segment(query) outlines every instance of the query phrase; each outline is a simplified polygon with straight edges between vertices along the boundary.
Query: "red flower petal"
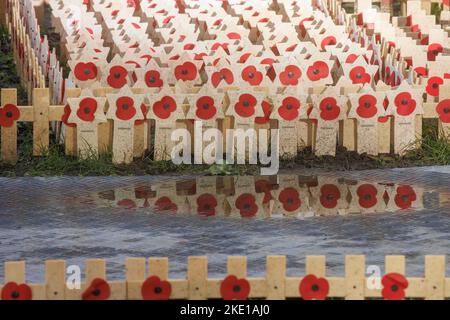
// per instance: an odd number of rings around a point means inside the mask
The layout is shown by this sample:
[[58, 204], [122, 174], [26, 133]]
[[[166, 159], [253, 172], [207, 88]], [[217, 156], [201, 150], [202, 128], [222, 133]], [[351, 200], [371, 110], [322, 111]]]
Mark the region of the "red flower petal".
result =
[[283, 205], [284, 210], [291, 212], [296, 211], [301, 206], [301, 202], [299, 192], [295, 189], [290, 187], [285, 189], [281, 192], [279, 196], [279, 200]]
[[337, 102], [335, 98], [331, 97], [327, 97], [322, 100], [320, 104], [320, 109], [321, 111], [320, 116], [323, 120], [330, 121], [336, 120], [339, 117], [340, 113], [340, 108], [337, 104]]
[[257, 213], [258, 209], [258, 208], [255, 202], [255, 198], [252, 194], [246, 193], [241, 195], [236, 199], [235, 204], [236, 208], [240, 210], [240, 213], [242, 217], [252, 217]]
[[358, 107], [356, 111], [359, 116], [363, 118], [371, 118], [376, 115], [378, 111], [376, 106], [377, 104], [377, 100], [375, 96], [367, 94], [368, 95], [364, 95], [359, 98], [359, 103]]
[[175, 77], [177, 80], [188, 81], [192, 81], [196, 79], [198, 73], [196, 65], [193, 63], [188, 61], [180, 65], [175, 68]]
[[244, 68], [241, 75], [243, 80], [247, 82], [251, 85], [254, 86], [258, 85], [262, 82], [263, 78], [263, 74], [261, 72], [257, 71], [256, 67], [252, 66], [246, 66], [248, 67]]
[[164, 96], [160, 101], [156, 102], [153, 106], [153, 111], [158, 118], [163, 119], [167, 119], [170, 117], [171, 113], [175, 111], [177, 107], [176, 101], [171, 97], [167, 96]]
[[123, 87], [127, 84], [128, 70], [121, 66], [113, 66], [110, 70], [110, 71], [109, 75], [107, 79], [107, 83], [113, 88], [115, 89], [119, 89]]
[[336, 207], [339, 199], [340, 199], [341, 195], [339, 188], [336, 186], [331, 184], [327, 184], [323, 186], [322, 186], [320, 191], [321, 191], [320, 202], [324, 208], [332, 209]]
[[314, 275], [305, 275], [302, 280], [299, 286], [299, 290], [301, 297], [305, 300], [325, 300], [328, 295], [329, 291], [329, 285], [328, 281], [324, 278], [318, 278]]
[[16, 105], [11, 104], [7, 104], [1, 108], [0, 109], [0, 127], [9, 127], [13, 126], [14, 122], [18, 120], [20, 117], [20, 111], [17, 107]]
[[357, 194], [359, 198], [359, 202], [360, 206], [366, 209], [370, 208], [376, 205], [377, 201], [377, 196], [378, 190], [373, 185], [369, 184], [365, 184], [360, 186], [359, 186], [357, 190]]
[[134, 101], [131, 97], [127, 97], [125, 96], [118, 99], [117, 98], [116, 105], [117, 109], [116, 110], [116, 115], [120, 120], [127, 121], [133, 118], [136, 114], [136, 109], [134, 105]]
[[170, 282], [163, 280], [156, 276], [152, 276], [146, 279], [141, 288], [141, 293], [144, 300], [168, 300], [171, 295], [171, 286]]
[[197, 198], [197, 211], [199, 215], [210, 216], [214, 216], [216, 212], [216, 208], [218, 204], [216, 199], [213, 195], [209, 194], [203, 194]]
[[270, 121], [271, 109], [271, 104], [265, 100], [261, 103], [261, 106], [263, 110], [264, 116], [262, 117], [256, 117], [255, 119], [255, 123], [258, 124], [265, 124], [269, 122]]
[[288, 97], [283, 100], [282, 104], [283, 105], [278, 108], [278, 112], [280, 116], [284, 119], [288, 121], [291, 121], [297, 118], [298, 118], [299, 114], [300, 103], [297, 98], [292, 97]]
[[359, 84], [370, 83], [371, 79], [371, 76], [367, 73], [366, 72], [364, 67], [361, 66], [357, 66], [353, 68], [352, 69], [349, 74], [350, 78], [351, 79], [353, 84]]
[[327, 36], [322, 40], [321, 45], [322, 50], [325, 51], [325, 47], [331, 45], [335, 45], [337, 42], [335, 37], [333, 36]]
[[441, 77], [435, 76], [428, 78], [426, 89], [426, 92], [430, 95], [435, 97], [439, 96], [439, 86], [443, 84], [444, 82], [444, 81]]
[[204, 120], [208, 120], [212, 118], [216, 115], [217, 111], [215, 104], [214, 99], [208, 96], [203, 96], [198, 99], [196, 105], [197, 109], [196, 112], [196, 116], [201, 119]]
[[160, 79], [160, 74], [158, 71], [154, 70], [149, 70], [145, 75], [145, 82], [148, 88], [159, 88], [163, 86], [164, 84], [161, 78]]
[[249, 94], [242, 94], [239, 98], [239, 99], [235, 106], [235, 110], [238, 115], [242, 117], [248, 117], [252, 116], [255, 112], [255, 108], [257, 104], [257, 100], [256, 99], [253, 95]]
[[91, 62], [87, 63], [79, 63], [75, 66], [74, 70], [74, 74], [76, 78], [80, 81], [84, 81], [93, 80], [97, 78], [97, 74], [98, 74], [97, 68], [95, 64]]
[[436, 112], [438, 113], [440, 121], [441, 121], [444, 123], [450, 123], [450, 99], [446, 99], [444, 100], [440, 101], [436, 108]]
[[396, 273], [391, 273], [384, 275], [381, 282], [383, 286], [382, 293], [382, 297], [387, 300], [403, 300], [405, 296], [405, 291], [409, 285], [408, 281], [402, 274]]
[[109, 285], [104, 279], [96, 278], [91, 282], [90, 286], [86, 289], [82, 295], [82, 300], [107, 300], [110, 296], [111, 290]]
[[224, 300], [247, 300], [250, 292], [250, 286], [249, 282], [245, 279], [239, 279], [233, 275], [229, 275], [222, 281], [220, 289], [221, 295]]
[[291, 85], [298, 85], [299, 81], [300, 78], [302, 74], [300, 68], [297, 68], [299, 67], [292, 65], [288, 65], [282, 73], [281, 71], [279, 78], [281, 83], [286, 86]]
[[315, 61], [307, 70], [307, 77], [312, 81], [317, 81], [321, 79], [327, 78], [329, 74], [329, 69], [328, 64], [322, 61]]
[[32, 291], [30, 287], [26, 284], [18, 284], [15, 282], [8, 282], [3, 286], [1, 294], [1, 300], [31, 300], [32, 298]]
[[97, 109], [97, 102], [95, 99], [91, 98], [85, 98], [80, 101], [80, 103], [77, 112], [77, 116], [82, 120], [87, 122], [91, 122], [94, 121], [95, 117], [95, 113]]
[[402, 116], [407, 116], [413, 113], [416, 107], [416, 101], [414, 100], [409, 92], [402, 92], [397, 95], [394, 101], [395, 104], [397, 108], [397, 113]]

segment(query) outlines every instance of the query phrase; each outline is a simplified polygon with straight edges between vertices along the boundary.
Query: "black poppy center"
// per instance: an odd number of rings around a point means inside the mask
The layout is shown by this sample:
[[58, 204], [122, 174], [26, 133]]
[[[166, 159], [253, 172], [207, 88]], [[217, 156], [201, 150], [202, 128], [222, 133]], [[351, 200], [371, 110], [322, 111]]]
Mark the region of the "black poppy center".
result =
[[18, 291], [14, 291], [11, 293], [11, 297], [14, 299], [18, 299], [20, 297], [20, 293]]
[[244, 206], [244, 209], [250, 209], [251, 207], [252, 206], [248, 203], [244, 204], [243, 208]]
[[407, 99], [403, 99], [401, 102], [402, 105], [408, 105], [408, 100]]
[[83, 110], [85, 114], [89, 114], [91, 112], [91, 108], [89, 107], [85, 107]]
[[249, 78], [252, 79], [256, 76], [255, 75], [253, 72], [250, 72], [248, 75]]
[[233, 292], [238, 293], [241, 291], [241, 287], [238, 285], [234, 285], [233, 288]]
[[294, 203], [294, 199], [290, 198], [288, 198], [287, 201], [288, 204], [293, 204]]
[[92, 291], [92, 295], [97, 297], [98, 296], [101, 294], [101, 290], [97, 288]]
[[90, 75], [91, 74], [91, 70], [89, 69], [85, 69], [84, 72], [85, 75]]
[[313, 74], [317, 75], [321, 72], [320, 71], [319, 69], [314, 69]]
[[370, 108], [371, 107], [371, 103], [369, 102], [365, 102], [364, 106], [366, 107], [364, 108]]
[[292, 72], [288, 72], [288, 78], [293, 78], [294, 77], [294, 73]]
[[440, 86], [436, 83], [433, 83], [432, 85], [433, 86], [431, 87], [435, 89], [439, 87]]
[[183, 69], [182, 72], [183, 75], [187, 75], [188, 74], [188, 70], [187, 69]]
[[432, 51], [433, 55], [437, 56], [439, 53], [439, 51], [438, 50], [434, 50]]
[[207, 103], [203, 104], [203, 109], [205, 109], [205, 110], [209, 109], [209, 105], [210, 104]]
[[129, 109], [129, 105], [126, 103], [122, 105], [122, 107], [124, 110], [128, 110]]
[[13, 117], [13, 113], [11, 111], [7, 111], [9, 112], [6, 112], [6, 117], [8, 118], [12, 118]]
[[330, 104], [327, 104], [326, 106], [326, 110], [331, 111], [333, 108], [334, 107]]
[[287, 109], [289, 110], [293, 109], [293, 105], [290, 103], [288, 104], [287, 105]]
[[447, 108], [443, 108], [445, 109], [443, 110], [445, 114], [446, 114], [450, 113], [450, 108], [449, 107], [445, 107]]
[[319, 287], [317, 284], [313, 284], [311, 288], [312, 291], [315, 292], [319, 291], [320, 288]]
[[391, 291], [396, 292], [399, 290], [399, 287], [395, 284], [391, 286]]
[[364, 197], [365, 200], [369, 200], [373, 197], [369, 194], [366, 194]]
[[152, 75], [149, 79], [149, 82], [152, 83], [156, 82], [156, 78], [153, 76]]
[[326, 194], [326, 199], [332, 201], [330, 200], [334, 200], [334, 196], [332, 194], [328, 194], [327, 196]]
[[223, 75], [219, 78], [222, 80], [226, 80], [226, 76], [224, 75]]
[[170, 104], [166, 103], [163, 105], [163, 107], [165, 110], [169, 110], [170, 108]]
[[248, 101], [244, 101], [243, 105], [246, 107], [250, 106], [250, 103]]
[[119, 73], [115, 73], [114, 76], [115, 79], [120, 79], [121, 78], [121, 74]]
[[162, 288], [158, 286], [154, 288], [154, 293], [157, 294], [161, 294], [163, 290], [162, 289]]
[[401, 197], [402, 201], [407, 202], [409, 200], [409, 196], [408, 195], [404, 195], [402, 196]]
[[361, 73], [357, 73], [356, 76], [357, 79], [362, 79], [362, 74]]
[[207, 210], [211, 209], [211, 205], [210, 204], [206, 204], [202, 207], [206, 210]]

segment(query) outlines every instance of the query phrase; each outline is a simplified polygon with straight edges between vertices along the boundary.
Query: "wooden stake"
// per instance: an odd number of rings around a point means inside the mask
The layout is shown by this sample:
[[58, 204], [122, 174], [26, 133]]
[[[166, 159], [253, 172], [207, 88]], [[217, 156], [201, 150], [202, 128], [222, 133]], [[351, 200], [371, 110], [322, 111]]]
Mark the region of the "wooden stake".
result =
[[50, 102], [49, 89], [43, 88], [38, 88], [33, 90], [33, 103], [34, 111], [33, 134], [33, 156], [41, 156], [48, 150], [49, 144], [49, 108]]
[[[10, 127], [0, 127], [1, 133], [1, 140], [0, 138], [1, 146], [1, 159], [5, 162], [14, 164], [17, 160], [17, 123], [16, 122]], [[10, 104], [17, 105], [17, 89], [1, 89], [1, 101], [0, 106], [4, 106]]]

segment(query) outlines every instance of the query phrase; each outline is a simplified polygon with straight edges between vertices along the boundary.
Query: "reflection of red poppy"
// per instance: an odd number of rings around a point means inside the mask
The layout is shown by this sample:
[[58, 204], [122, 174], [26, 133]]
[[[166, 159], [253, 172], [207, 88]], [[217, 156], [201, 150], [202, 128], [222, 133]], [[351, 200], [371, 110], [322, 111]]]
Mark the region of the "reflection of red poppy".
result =
[[158, 71], [154, 70], [149, 70], [151, 71], [147, 71], [145, 75], [145, 82], [148, 88], [159, 88], [163, 86], [164, 85], [163, 81], [160, 77], [160, 73]]
[[128, 73], [127, 69], [121, 66], [113, 66], [110, 70], [110, 71], [109, 75], [107, 79], [107, 83], [113, 88], [115, 89], [119, 89], [126, 85], [127, 83], [127, 79]]
[[155, 202], [155, 211], [158, 212], [176, 212], [178, 209], [177, 205], [171, 201], [171, 199], [165, 196], [160, 198]]
[[335, 98], [331, 97], [327, 97], [322, 100], [320, 104], [320, 111], [321, 109], [320, 117], [324, 120], [331, 121], [335, 120], [339, 117], [340, 113], [340, 108], [337, 104], [337, 102]]
[[293, 97], [286, 97], [283, 101], [281, 106], [277, 109], [279, 114], [284, 120], [291, 121], [295, 119], [299, 116], [299, 112], [300, 104], [299, 100]]
[[167, 96], [165, 96], [159, 101], [153, 104], [153, 111], [156, 116], [161, 119], [167, 119], [170, 117], [171, 113], [175, 111], [177, 107], [176, 101], [171, 97]]
[[377, 111], [376, 103], [377, 105], [377, 100], [375, 96], [367, 94], [368, 95], [364, 95], [359, 98], [359, 103], [358, 107], [356, 111], [359, 116], [363, 118], [371, 118], [376, 115], [378, 110]]
[[82, 296], [82, 300], [107, 300], [110, 296], [111, 290], [109, 285], [105, 280], [100, 278], [95, 278], [91, 283], [89, 287], [83, 292]]
[[352, 69], [349, 74], [350, 78], [351, 79], [353, 84], [359, 84], [370, 83], [371, 79], [371, 76], [367, 73], [366, 72], [364, 67], [361, 66], [357, 66], [353, 68]]
[[250, 292], [250, 286], [249, 282], [245, 279], [239, 279], [233, 275], [228, 275], [222, 282], [220, 287], [221, 297], [225, 300], [247, 300]]
[[327, 36], [322, 40], [321, 45], [322, 50], [326, 51], [325, 50], [325, 47], [331, 45], [335, 45], [337, 42], [335, 37], [333, 36]]
[[328, 281], [324, 278], [318, 278], [314, 275], [305, 275], [302, 280], [299, 286], [299, 290], [301, 297], [305, 300], [325, 300], [329, 292], [329, 285]]
[[235, 204], [236, 208], [240, 210], [241, 217], [252, 217], [257, 213], [258, 209], [257, 204], [256, 206], [255, 198], [252, 194], [246, 193], [241, 195], [240, 195], [235, 202]]
[[268, 101], [264, 100], [261, 104], [261, 106], [263, 110], [264, 116], [262, 117], [256, 117], [255, 119], [255, 123], [258, 124], [265, 124], [269, 122], [270, 121], [271, 109], [271, 105]]
[[171, 290], [172, 290], [170, 282], [161, 279], [157, 276], [151, 276], [147, 279], [146, 279], [141, 288], [141, 293], [143, 300], [168, 300], [171, 295]]
[[378, 190], [373, 185], [369, 184], [364, 184], [360, 186], [359, 186], [357, 190], [357, 194], [359, 198], [359, 205], [363, 208], [367, 209], [372, 207], [376, 205], [377, 201], [377, 196]]
[[441, 44], [437, 43], [433, 43], [428, 46], [428, 50], [427, 58], [428, 56], [428, 61], [435, 61], [438, 54], [443, 52], [443, 48]]
[[412, 187], [407, 185], [402, 185], [397, 188], [397, 192], [395, 196], [394, 200], [397, 206], [401, 209], [407, 209], [411, 207], [413, 202], [417, 200], [416, 194]]
[[32, 298], [32, 291], [30, 287], [26, 284], [18, 284], [15, 282], [7, 282], [3, 287], [1, 293], [1, 300], [31, 300]]
[[243, 94], [239, 97], [238, 101], [235, 106], [235, 110], [238, 115], [242, 117], [248, 117], [252, 116], [255, 112], [255, 108], [257, 104], [257, 100], [256, 99], [253, 95], [249, 94]]
[[440, 101], [436, 108], [436, 112], [438, 113], [441, 122], [445, 123], [450, 123], [450, 99], [447, 99]]
[[317, 81], [321, 79], [327, 78], [329, 74], [329, 69], [328, 64], [322, 61], [315, 61], [307, 70], [307, 74], [308, 78], [312, 81]]
[[322, 185], [320, 192], [321, 192], [320, 201], [323, 207], [330, 209], [332, 209], [336, 207], [339, 199], [340, 199], [341, 195], [340, 191], [338, 187], [332, 184], [327, 184], [323, 186]]
[[381, 293], [383, 298], [386, 300], [403, 300], [405, 296], [405, 291], [409, 285], [408, 281], [402, 274], [396, 273], [389, 273], [384, 275], [381, 282], [382, 282], [383, 288]]
[[197, 198], [197, 211], [199, 215], [210, 216], [214, 216], [216, 212], [217, 202], [216, 198], [213, 195], [209, 194], [203, 194]]
[[117, 109], [116, 110], [116, 115], [120, 120], [127, 121], [134, 117], [136, 114], [136, 109], [134, 105], [134, 100], [130, 97], [125, 96], [118, 99], [117, 98], [116, 105]]
[[77, 111], [77, 116], [82, 120], [88, 122], [92, 122], [95, 118], [95, 113], [97, 109], [97, 102], [95, 99], [91, 98], [83, 98], [85, 99], [81, 100]]
[[444, 82], [442, 78], [437, 76], [432, 76], [434, 77], [430, 77], [427, 82], [426, 91], [429, 95], [436, 97], [439, 95], [439, 86], [443, 84]]
[[177, 80], [188, 81], [192, 81], [196, 79], [197, 75], [198, 72], [195, 64], [191, 62], [186, 62], [181, 65], [177, 66], [175, 69], [175, 77]]
[[268, 181], [263, 179], [255, 182], [255, 189], [257, 193], [264, 193], [263, 204], [265, 204], [269, 202], [272, 198], [271, 192], [272, 190], [273, 185]]
[[414, 112], [414, 111], [416, 107], [416, 101], [414, 100], [409, 92], [402, 92], [397, 95], [394, 101], [395, 104], [397, 108], [397, 113], [402, 116], [407, 116]]
[[283, 205], [284, 210], [289, 211], [287, 212], [292, 212], [300, 208], [301, 204], [299, 193], [296, 189], [295, 189], [291, 187], [284, 189], [279, 195], [279, 200]]
[[118, 207], [119, 206], [126, 209], [133, 209], [137, 207], [136, 203], [133, 200], [129, 199], [123, 199], [117, 202]]
[[98, 74], [97, 68], [94, 63], [91, 62], [87, 63], [83, 63], [79, 62], [75, 67], [74, 70], [74, 74], [76, 78], [80, 81], [84, 81], [93, 80], [97, 78], [97, 72]]
[[222, 68], [221, 70], [213, 73], [211, 77], [211, 81], [214, 87], [217, 88], [219, 85], [221, 81], [225, 81], [226, 83], [230, 85], [234, 82], [234, 78], [233, 74], [231, 70], [227, 68]]
[[11, 104], [7, 104], [2, 108], [0, 108], [0, 127], [9, 127], [13, 126], [14, 122], [18, 120], [20, 117], [20, 112], [16, 105]]
[[202, 96], [197, 100], [196, 105], [197, 109], [196, 112], [196, 116], [201, 119], [204, 120], [208, 120], [212, 118], [216, 115], [217, 111], [215, 104], [214, 99], [208, 96]]
[[147, 116], [149, 109], [150, 108], [143, 103], [141, 105], [141, 111], [144, 117], [144, 119], [139, 120], [135, 120], [135, 125], [140, 125], [144, 124], [147, 119]]
[[[69, 127], [76, 127], [76, 123], [69, 123], [68, 120], [70, 116], [71, 112], [71, 109], [69, 105], [66, 105], [64, 108], [64, 112], [62, 116], [61, 120], [63, 124]], [[1, 114], [1, 110], [0, 113]], [[0, 116], [1, 118], [1, 115]]]
[[288, 65], [283, 72], [281, 72], [279, 77], [280, 81], [283, 85], [298, 85], [299, 81], [300, 78], [302, 74], [300, 68], [297, 68], [299, 67], [292, 65]]
[[262, 82], [263, 78], [263, 74], [256, 69], [256, 67], [252, 66], [246, 66], [248, 67], [244, 68], [241, 75], [243, 80], [253, 86], [258, 85]]

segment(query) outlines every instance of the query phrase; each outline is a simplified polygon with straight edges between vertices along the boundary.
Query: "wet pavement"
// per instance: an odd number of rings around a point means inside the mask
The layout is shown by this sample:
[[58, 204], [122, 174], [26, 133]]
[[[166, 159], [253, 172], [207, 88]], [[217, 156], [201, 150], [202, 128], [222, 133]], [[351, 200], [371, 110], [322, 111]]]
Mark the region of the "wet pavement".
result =
[[[169, 257], [171, 278], [185, 276], [187, 257], [193, 255], [208, 255], [210, 276], [222, 276], [226, 270], [226, 257], [230, 255], [248, 255], [248, 271], [250, 275], [263, 275], [265, 271], [265, 256], [273, 254], [287, 256], [288, 275], [303, 274], [305, 255], [327, 255], [328, 275], [340, 275], [344, 273], [343, 262], [345, 254], [366, 254], [366, 264], [383, 265], [385, 254], [401, 254], [406, 256], [408, 275], [414, 276], [423, 274], [424, 256], [428, 254], [448, 254], [450, 250], [450, 167], [421, 168], [329, 173], [310, 172], [286, 172], [274, 177], [110, 177], [0, 178], [0, 261], [27, 260], [27, 280], [38, 283], [44, 279], [44, 259], [65, 259], [70, 264], [82, 265], [85, 258], [103, 258], [107, 260], [108, 276], [112, 279], [124, 278], [124, 261], [126, 257], [140, 257], [161, 256]], [[0, 264], [0, 280], [4, 270]]]

